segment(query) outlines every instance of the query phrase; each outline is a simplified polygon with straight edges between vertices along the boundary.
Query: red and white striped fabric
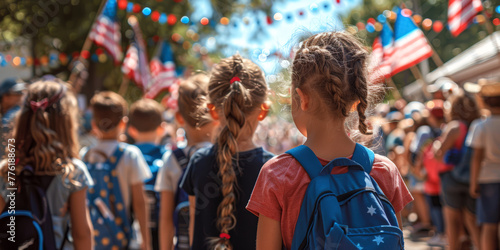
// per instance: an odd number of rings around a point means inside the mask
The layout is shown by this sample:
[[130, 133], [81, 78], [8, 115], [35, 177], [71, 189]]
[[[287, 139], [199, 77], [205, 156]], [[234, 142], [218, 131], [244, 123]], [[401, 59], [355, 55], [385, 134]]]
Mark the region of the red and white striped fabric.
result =
[[448, 24], [451, 34], [456, 37], [463, 31], [464, 31], [478, 13], [484, 9], [482, 5], [481, 0], [449, 0], [448, 13]]
[[138, 68], [139, 64], [139, 59], [137, 46], [135, 44], [131, 44], [127, 51], [125, 58], [122, 65], [122, 72], [130, 79], [132, 79], [137, 82], [140, 82], [140, 79], [139, 74], [135, 73]]
[[392, 75], [396, 74], [411, 67], [432, 56], [433, 51], [422, 31], [418, 28], [406, 10], [399, 10], [396, 21], [394, 34], [395, 38], [394, 43], [394, 49], [393, 60], [391, 61]]
[[156, 58], [151, 62], [151, 66], [150, 66], [153, 78], [153, 84], [147, 92], [145, 98], [154, 98], [162, 91], [169, 88], [176, 80], [175, 64], [170, 61], [163, 64]]
[[92, 28], [88, 37], [98, 45], [104, 47], [110, 54], [114, 58], [115, 63], [119, 63], [122, 59], [123, 55], [121, 47], [121, 38], [120, 27], [116, 19], [116, 12], [117, 4], [116, 0], [108, 0], [105, 6], [103, 11], [97, 19]]

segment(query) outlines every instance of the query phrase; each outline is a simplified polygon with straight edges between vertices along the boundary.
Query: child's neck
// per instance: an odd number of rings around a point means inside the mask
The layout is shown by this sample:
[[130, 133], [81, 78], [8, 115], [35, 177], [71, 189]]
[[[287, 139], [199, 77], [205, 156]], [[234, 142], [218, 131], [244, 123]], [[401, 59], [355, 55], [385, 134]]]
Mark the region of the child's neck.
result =
[[205, 142], [211, 142], [212, 138], [212, 134], [214, 127], [213, 125], [209, 124], [199, 128], [191, 127], [189, 126], [185, 126], [184, 129], [186, 131], [186, 135], [188, 139], [188, 146], [192, 146]]
[[158, 139], [159, 139], [157, 134], [155, 129], [155, 131], [147, 132], [138, 132], [137, 136], [134, 139], [137, 144], [149, 143], [153, 144], [157, 144]]
[[120, 134], [118, 128], [114, 128], [106, 132], [100, 131], [99, 140], [118, 140]]
[[354, 151], [356, 145], [345, 132], [344, 124], [344, 120], [324, 120], [320, 121], [317, 119], [311, 119], [311, 122], [308, 123], [306, 127], [307, 131], [307, 139], [304, 145], [308, 146], [315, 153], [317, 157], [330, 161], [339, 157], [350, 157]]

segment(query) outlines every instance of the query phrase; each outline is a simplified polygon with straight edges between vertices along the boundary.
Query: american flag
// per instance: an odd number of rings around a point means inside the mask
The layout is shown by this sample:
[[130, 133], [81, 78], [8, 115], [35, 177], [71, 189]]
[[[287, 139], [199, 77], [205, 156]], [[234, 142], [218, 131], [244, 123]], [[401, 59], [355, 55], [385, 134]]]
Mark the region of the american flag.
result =
[[138, 86], [145, 94], [150, 86], [151, 82], [151, 78], [145, 43], [144, 42], [137, 18], [134, 16], [129, 16], [128, 22], [131, 26], [134, 32], [134, 40], [129, 47], [127, 51], [126, 56], [123, 62], [122, 71], [129, 79], [133, 79]]
[[173, 58], [173, 54], [170, 46], [165, 40], [159, 43], [156, 55], [152, 60], [150, 64], [152, 78], [153, 78], [151, 87], [147, 90], [146, 97], [149, 98], [154, 98], [162, 91], [169, 88], [176, 80], [176, 75], [175, 66]]
[[477, 13], [483, 10], [483, 6], [482, 5], [481, 0], [449, 0], [448, 11], [448, 24], [451, 34], [456, 37], [463, 31], [467, 28], [467, 27], [473, 20]]
[[409, 11], [400, 9], [398, 13], [394, 28], [394, 47], [393, 58], [391, 66], [391, 75], [394, 75], [417, 64], [431, 56], [433, 52], [426, 38], [421, 30], [416, 25], [410, 15], [411, 15]]
[[372, 52], [370, 57], [369, 70], [369, 83], [377, 83], [383, 81], [383, 79], [391, 77], [392, 69], [392, 58], [394, 51], [394, 39], [393, 32], [390, 26], [386, 22], [383, 27], [379, 37], [376, 38], [372, 46]]
[[108, 0], [105, 5], [104, 9], [100, 15], [96, 20], [89, 34], [89, 38], [97, 44], [105, 48], [111, 55], [116, 63], [119, 63], [121, 60], [123, 55], [121, 47], [121, 38], [120, 27], [118, 23], [116, 14], [117, 12], [117, 0]]

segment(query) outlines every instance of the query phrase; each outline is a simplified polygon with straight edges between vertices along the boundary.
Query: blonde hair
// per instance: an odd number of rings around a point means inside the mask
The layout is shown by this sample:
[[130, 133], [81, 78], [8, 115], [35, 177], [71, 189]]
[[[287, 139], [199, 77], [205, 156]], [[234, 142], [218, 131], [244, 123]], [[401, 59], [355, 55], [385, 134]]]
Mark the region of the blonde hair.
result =
[[[222, 183], [221, 190], [223, 198], [218, 207], [217, 214], [218, 212], [217, 226], [221, 233], [228, 234], [230, 230], [234, 228], [237, 222], [234, 214], [234, 210], [236, 205], [236, 192], [237, 180], [235, 170], [233, 167], [233, 155], [237, 156], [238, 150], [237, 140], [243, 127], [246, 122], [246, 116], [260, 107], [265, 102], [267, 94], [267, 87], [264, 76], [260, 68], [248, 59], [243, 59], [240, 55], [236, 55], [221, 60], [213, 69], [209, 84], [209, 102], [222, 112], [227, 123], [222, 129], [217, 139], [217, 160], [219, 167], [218, 174], [221, 178]], [[222, 237], [210, 240], [213, 249], [232, 249], [229, 239]], [[240, 80], [232, 81], [233, 77], [238, 77]]]
[[322, 100], [326, 107], [330, 108], [330, 113], [338, 117], [349, 117], [350, 107], [357, 101], [359, 101], [357, 108], [359, 119], [358, 128], [361, 133], [366, 134], [372, 134], [366, 122], [367, 118], [365, 114], [371, 101], [369, 97], [369, 89], [377, 87], [368, 84], [366, 72], [366, 62], [368, 53], [361, 43], [351, 34], [344, 32], [326, 32], [314, 35], [305, 40], [297, 52], [293, 62], [292, 84], [293, 88], [300, 88], [304, 91], [312, 90], [316, 92]]
[[[77, 119], [78, 110], [77, 101], [74, 95], [71, 91], [66, 91], [69, 87], [66, 83], [58, 80], [52, 80], [50, 81], [39, 81], [30, 85], [27, 91], [27, 95], [23, 105], [16, 119], [13, 135], [15, 139], [16, 155], [17, 160], [16, 169], [17, 175], [21, 172], [23, 167], [30, 164], [34, 169], [36, 174], [51, 175], [62, 173], [64, 178], [69, 178], [73, 184], [80, 185], [81, 184], [71, 179], [75, 168], [72, 162], [72, 158], [78, 158], [79, 145], [77, 139], [78, 120]], [[34, 105], [48, 101], [46, 107], [33, 108]]]

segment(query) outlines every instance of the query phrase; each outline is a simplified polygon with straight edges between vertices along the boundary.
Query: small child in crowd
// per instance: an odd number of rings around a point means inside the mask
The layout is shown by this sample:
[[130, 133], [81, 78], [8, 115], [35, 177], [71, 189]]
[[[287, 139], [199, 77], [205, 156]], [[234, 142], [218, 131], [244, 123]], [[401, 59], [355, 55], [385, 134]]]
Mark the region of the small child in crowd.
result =
[[[368, 107], [371, 94], [367, 80], [365, 63], [368, 54], [360, 42], [346, 32], [329, 32], [311, 36], [303, 42], [294, 59], [292, 79], [292, 117], [298, 129], [307, 139], [304, 145], [308, 146], [318, 158], [322, 165], [328, 164], [331, 160], [341, 157], [351, 157], [357, 144], [348, 137], [354, 133], [346, 130], [345, 121], [352, 111], [358, 111], [359, 121], [359, 129], [362, 134], [369, 134], [365, 113]], [[289, 154], [282, 154], [266, 163], [262, 169], [248, 204], [247, 209], [259, 217], [257, 236], [257, 249], [282, 249], [282, 243], [286, 249], [291, 249], [294, 232], [301, 208], [298, 204], [302, 203], [307, 187], [311, 180], [301, 164]], [[377, 183], [394, 208], [401, 228], [401, 211], [412, 199], [396, 166], [389, 159], [376, 154], [370, 175]], [[345, 167], [336, 167], [333, 172], [338, 173], [346, 170]]]
[[[135, 218], [139, 222], [142, 239], [142, 245], [141, 249], [150, 249], [150, 236], [148, 222], [149, 214], [143, 182], [151, 178], [151, 173], [147, 164], [140, 150], [135, 146], [118, 142], [118, 138], [126, 126], [127, 104], [125, 100], [121, 96], [116, 93], [108, 91], [104, 91], [97, 94], [92, 98], [90, 103], [93, 114], [92, 126], [99, 139], [97, 145], [88, 149], [82, 158], [87, 162], [92, 163], [109, 161], [117, 166], [111, 171], [110, 175], [106, 175], [104, 180], [95, 180], [96, 183], [104, 181], [107, 185], [106, 191], [101, 194], [105, 196], [107, 192], [115, 194], [110, 200], [110, 204], [106, 204], [115, 215], [115, 221], [128, 234], [126, 238], [130, 244], [132, 230], [131, 227], [132, 218]], [[109, 182], [113, 183], [109, 178], [118, 178], [118, 187], [111, 185], [110, 187]], [[96, 242], [105, 247], [109, 241], [102, 240], [102, 242]], [[118, 159], [115, 155], [123, 155]], [[98, 233], [94, 236], [99, 237]]]
[[214, 146], [200, 150], [192, 156], [180, 186], [189, 194], [191, 221], [190, 229], [192, 240], [192, 249], [255, 249], [257, 225], [257, 218], [244, 209], [249, 198], [260, 170], [264, 163], [271, 158], [272, 154], [255, 145], [253, 141], [253, 136], [259, 122], [266, 117], [269, 107], [266, 101], [268, 88], [263, 74], [260, 68], [248, 59], [244, 59], [238, 54], [228, 58], [222, 59], [213, 69], [208, 88], [208, 102], [207, 106], [213, 119], [220, 122], [222, 129]]
[[[51, 214], [51, 220], [53, 232], [45, 227], [47, 220], [40, 222], [43, 231], [44, 249], [49, 249], [47, 243], [55, 241], [54, 249], [93, 249], [93, 229], [86, 203], [87, 193], [87, 188], [93, 185], [92, 179], [89, 175], [85, 166], [78, 158], [79, 145], [77, 140], [78, 118], [77, 100], [65, 82], [57, 80], [51, 81], [39, 81], [30, 85], [27, 91], [27, 95], [15, 124], [13, 139], [9, 141], [15, 149], [15, 167], [16, 181], [21, 182], [21, 172], [31, 165], [37, 186], [45, 190], [45, 195]], [[1, 162], [0, 173], [0, 189], [2, 195], [0, 199], [0, 209], [2, 211], [8, 200], [9, 186], [7, 180], [8, 165], [6, 160]], [[19, 249], [33, 245], [34, 241], [22, 242], [23, 233], [28, 233], [28, 228], [18, 228], [16, 240], [19, 244]], [[17, 197], [17, 208], [21, 207], [21, 197]], [[69, 242], [68, 233], [70, 228], [73, 241]], [[2, 243], [2, 248], [10, 248]], [[24, 189], [21, 184], [18, 190]], [[53, 234], [52, 239], [47, 235]], [[21, 223], [20, 218], [16, 223]], [[21, 227], [22, 223], [16, 226]]]
[[129, 124], [128, 133], [134, 140], [136, 145], [141, 151], [153, 176], [145, 181], [145, 189], [147, 196], [147, 202], [149, 205], [150, 218], [149, 223], [151, 234], [151, 241], [153, 250], [159, 249], [158, 223], [159, 217], [160, 197], [158, 193], [154, 191], [154, 187], [157, 177], [159, 171], [163, 165], [163, 158], [167, 151], [167, 147], [158, 144], [164, 133], [166, 124], [162, 120], [162, 116], [164, 109], [161, 104], [151, 99], [141, 99], [132, 104], [129, 116]]
[[176, 122], [185, 130], [187, 139], [187, 146], [184, 148], [176, 148], [172, 151], [167, 152], [164, 158], [164, 164], [159, 172], [155, 187], [156, 191], [161, 193], [161, 200], [159, 221], [160, 243], [161, 249], [172, 249], [174, 236], [177, 235], [177, 240], [176, 249], [189, 249], [189, 239], [188, 230], [189, 212], [188, 197], [183, 190], [179, 188], [180, 181], [190, 159], [196, 150], [211, 145], [212, 135], [217, 125], [210, 117], [207, 110], [198, 111], [198, 107], [203, 104], [207, 97], [209, 77], [201, 72], [181, 82], [178, 91], [178, 111], [175, 115]]
[[497, 129], [500, 128], [500, 83], [498, 79], [494, 80], [481, 79], [478, 83], [478, 88], [472, 88], [470, 92], [478, 92], [482, 99], [486, 107], [491, 113], [491, 117], [476, 125], [472, 135], [471, 147], [474, 148], [471, 166], [470, 193], [472, 197], [477, 197], [477, 221], [481, 226], [480, 249], [485, 250], [491, 250], [498, 249], [499, 245], [498, 231], [500, 219], [500, 134]]

